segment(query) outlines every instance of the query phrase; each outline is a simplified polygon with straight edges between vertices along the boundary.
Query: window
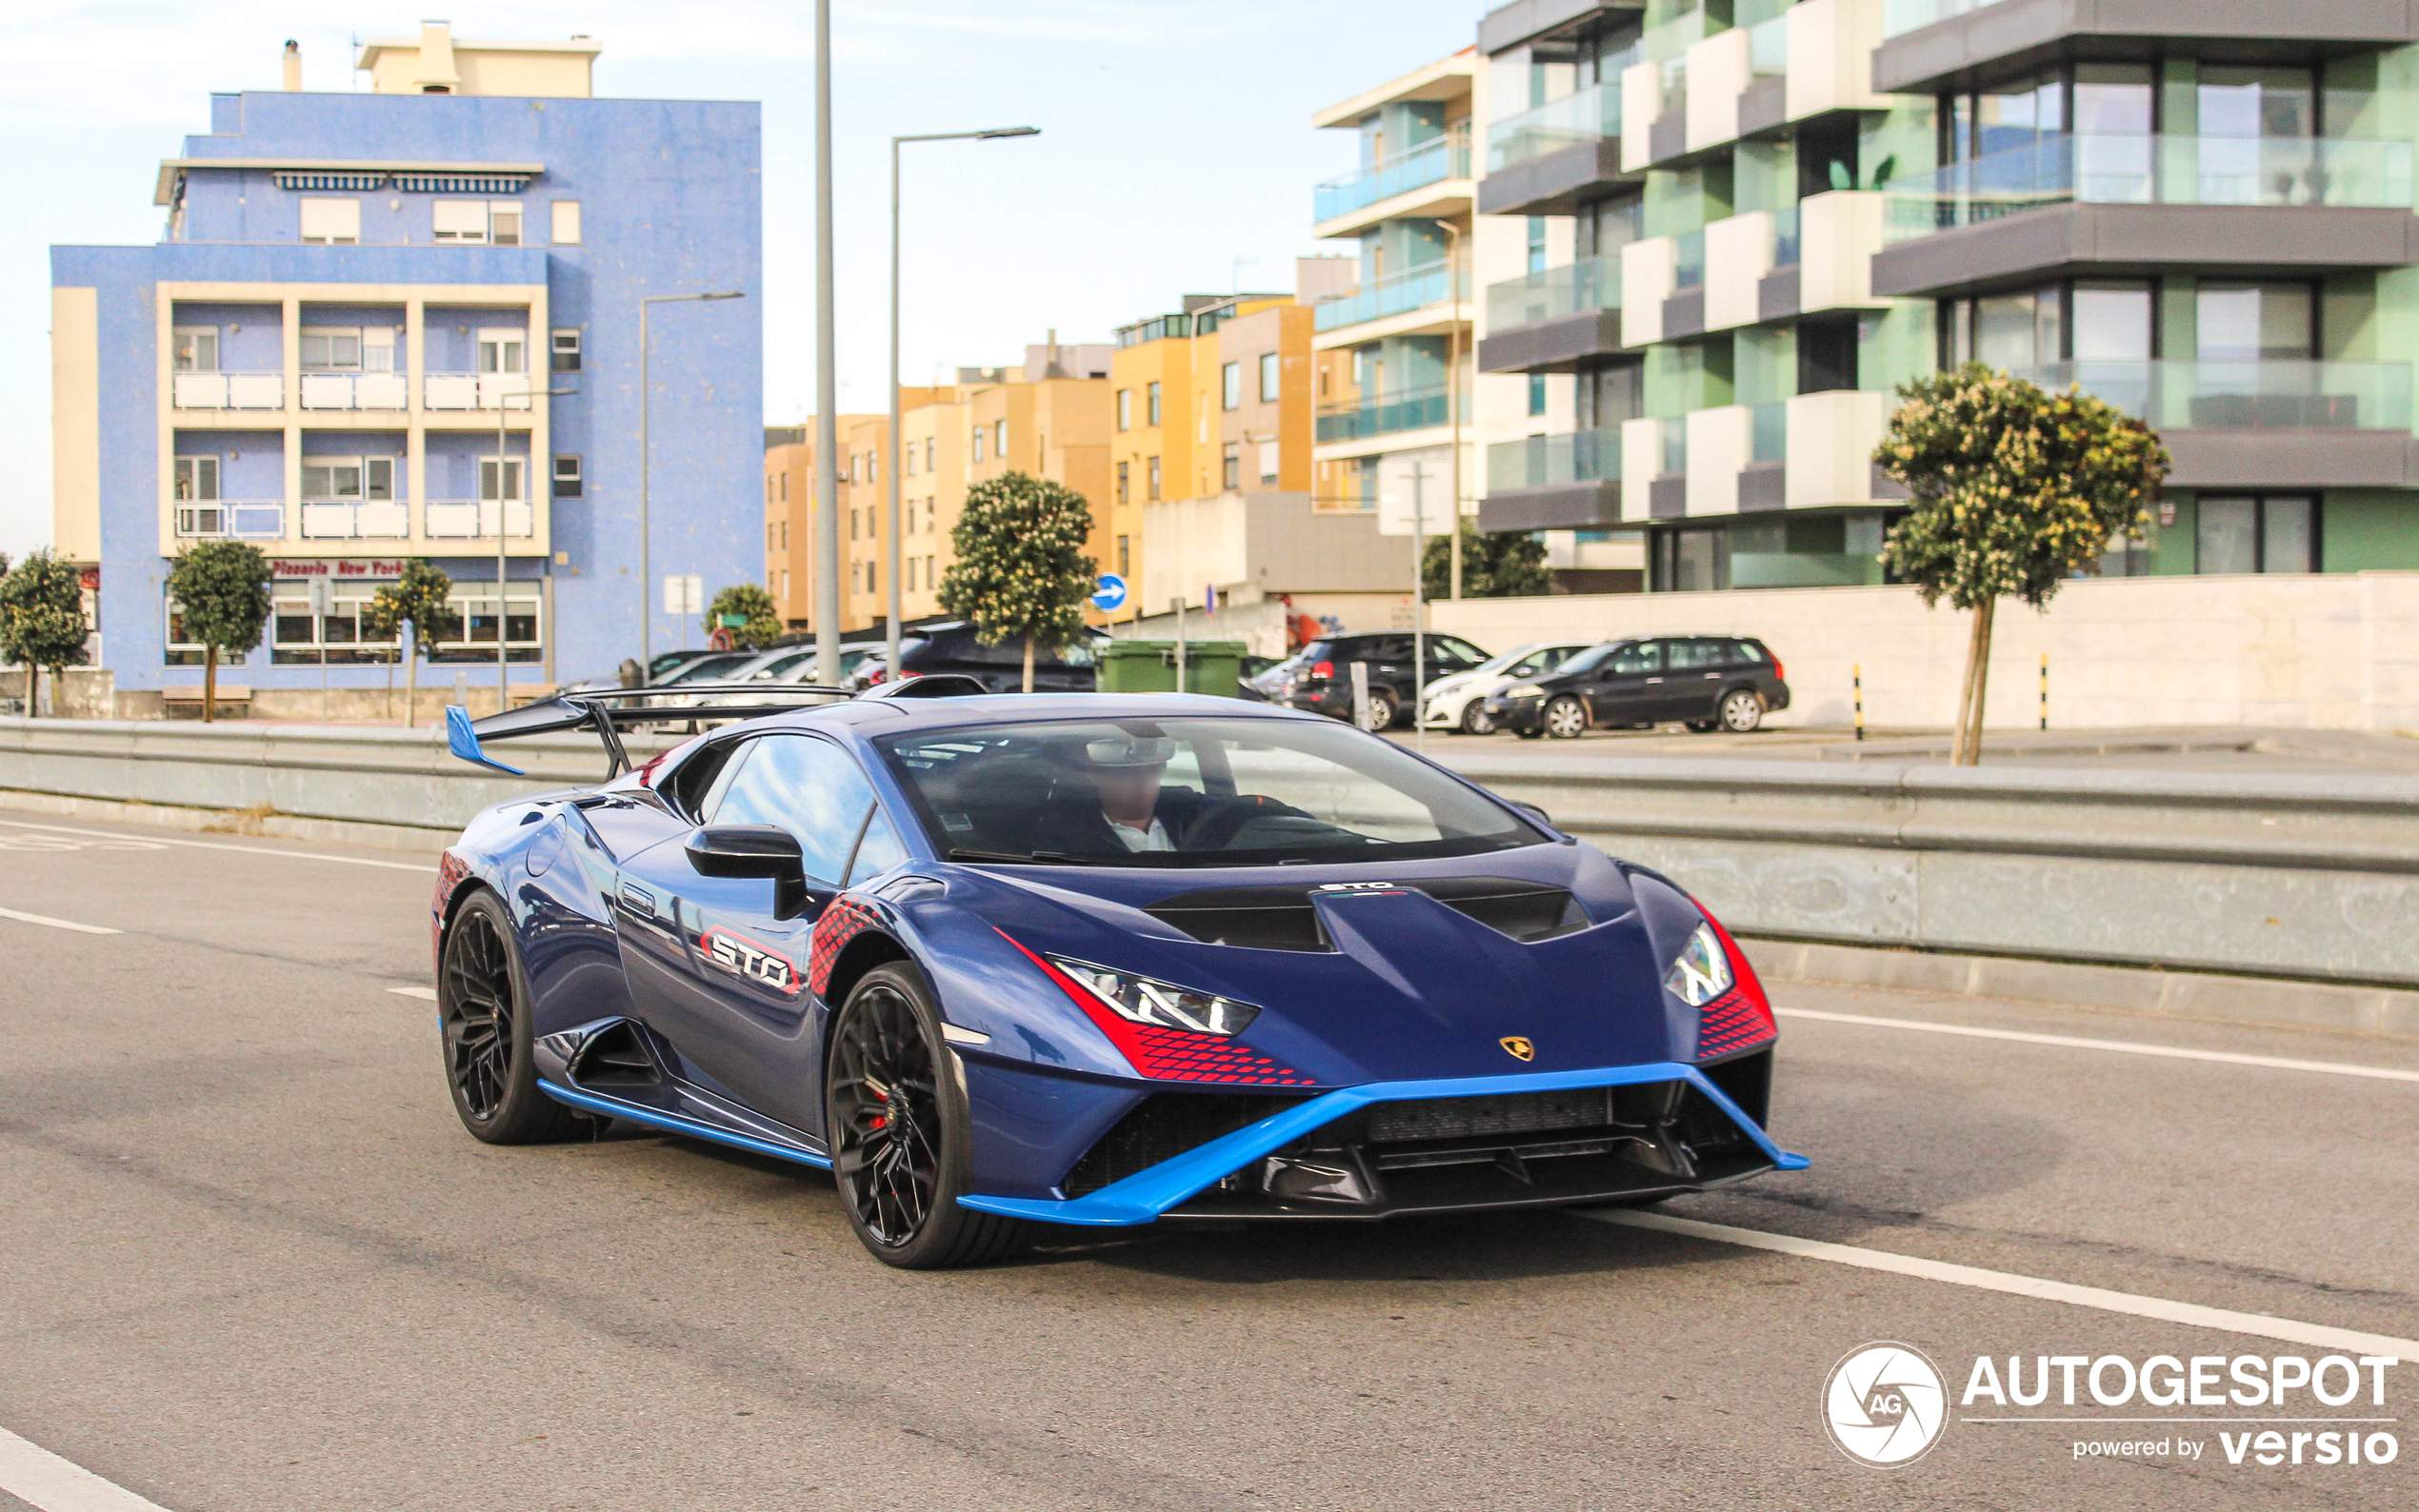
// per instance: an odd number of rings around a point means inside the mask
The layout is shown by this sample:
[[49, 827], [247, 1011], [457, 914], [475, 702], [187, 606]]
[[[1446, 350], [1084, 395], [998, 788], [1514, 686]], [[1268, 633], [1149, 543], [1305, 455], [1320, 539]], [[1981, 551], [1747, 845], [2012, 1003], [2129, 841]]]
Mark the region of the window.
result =
[[[430, 659], [435, 662], [494, 665], [496, 659], [498, 599], [492, 582], [458, 586], [447, 604], [449, 620], [438, 631]], [[508, 662], [534, 663], [542, 660], [539, 587], [535, 582], [510, 583], [503, 603]]]
[[574, 200], [555, 200], [550, 205], [551, 226], [550, 241], [556, 245], [577, 245], [581, 243], [581, 202]]
[[877, 841], [869, 821], [880, 818], [873, 789], [853, 760], [837, 746], [806, 735], [772, 735], [752, 739], [719, 783], [720, 795], [712, 800], [708, 822], [716, 825], [765, 825], [784, 828], [797, 839], [809, 878], [834, 885], [853, 875], [852, 862], [861, 848], [870, 846], [868, 860], [880, 856], [885, 866], [905, 858], [894, 832], [886, 823]]
[[478, 371], [485, 374], [518, 374], [527, 372], [525, 330], [506, 328], [483, 328], [477, 332], [478, 357]]
[[2133, 363], [2149, 361], [2152, 355], [2152, 301], [2149, 287], [2144, 283], [2124, 284], [2078, 284], [2073, 288], [2069, 344], [2072, 356], [2078, 362], [2109, 361]]
[[1130, 429], [1131, 423], [1131, 393], [1130, 389], [1118, 389], [1115, 396], [1115, 428], [1122, 432]]
[[1222, 487], [1229, 490], [1238, 489], [1241, 485], [1241, 443], [1229, 442], [1223, 447], [1221, 484]]
[[306, 197], [300, 200], [299, 230], [301, 242], [313, 245], [352, 245], [358, 242], [360, 231], [360, 201], [355, 198], [319, 198]]
[[306, 501], [365, 500], [384, 503], [393, 499], [394, 458], [389, 457], [365, 458], [305, 458], [300, 468], [302, 494]]
[[495, 202], [490, 206], [490, 240], [494, 246], [521, 246], [522, 207], [516, 202]]
[[220, 459], [217, 455], [182, 457], [174, 458], [173, 486], [174, 498], [180, 503], [215, 502], [219, 500]]
[[1531, 274], [1546, 271], [1548, 252], [1546, 217], [1529, 215], [1527, 219], [1526, 231], [1527, 261], [1525, 269]]
[[2315, 507], [2308, 496], [2262, 497], [2222, 497], [2204, 495], [2198, 500], [2196, 511], [2196, 570], [2200, 573], [2309, 573], [2318, 569]]
[[1258, 469], [1259, 481], [1264, 485], [1274, 485], [1280, 481], [1280, 443], [1275, 439], [1267, 439], [1258, 443]]
[[[185, 628], [183, 607], [171, 597], [165, 600], [166, 626], [164, 665], [175, 666], [202, 666], [206, 653], [204, 647]], [[246, 655], [222, 648], [218, 664], [223, 667], [244, 666]]]
[[928, 438], [925, 444], [926, 468], [928, 472], [933, 470], [935, 465], [937, 443], [937, 438]]
[[485, 502], [498, 502], [498, 472], [501, 466], [504, 502], [522, 501], [526, 496], [523, 490], [523, 458], [508, 458], [501, 460], [489, 456], [480, 458], [480, 501]]
[[1116, 537], [1116, 551], [1117, 572], [1120, 577], [1127, 577], [1130, 574], [1130, 536], [1122, 534]]
[[1130, 462], [1121, 461], [1116, 464], [1116, 502], [1120, 507], [1130, 504]]
[[917, 448], [913, 442], [910, 442], [905, 449], [903, 477], [911, 477], [916, 473], [915, 462]]
[[972, 431], [970, 460], [979, 464], [984, 460], [984, 428], [978, 425]]
[[1273, 351], [1261, 354], [1259, 361], [1259, 398], [1264, 403], [1278, 402], [1281, 397], [1281, 358], [1279, 353]]
[[1224, 363], [1221, 372], [1221, 388], [1222, 408], [1229, 411], [1240, 408], [1243, 395], [1242, 368], [1239, 361]]
[[431, 203], [432, 240], [442, 244], [484, 244], [488, 237], [488, 209], [486, 201], [463, 199], [438, 199]]
[[2313, 355], [2316, 303], [2312, 286], [2296, 283], [2235, 284], [2202, 281], [2195, 289], [2196, 352], [2201, 362], [2247, 362], [2310, 359]]
[[575, 372], [582, 370], [582, 332], [576, 328], [556, 328], [550, 333], [550, 370], [560, 372]]
[[346, 329], [304, 328], [300, 334], [300, 368], [306, 371], [357, 371], [362, 369], [362, 332], [357, 328]]
[[1009, 422], [1003, 419], [994, 423], [993, 431], [993, 454], [996, 459], [1005, 460], [1009, 448]]
[[582, 497], [584, 480], [582, 457], [575, 455], [557, 455], [552, 458], [552, 497], [559, 499]]
[[181, 372], [215, 372], [218, 368], [218, 329], [214, 327], [175, 328], [172, 333], [172, 369]]
[[851, 542], [859, 539], [861, 510], [851, 508], [850, 513], [850, 533]]
[[1158, 501], [1161, 497], [1161, 459], [1155, 456], [1148, 459], [1147, 498], [1150, 501]]
[[1546, 374], [1529, 374], [1528, 386], [1528, 414], [1532, 417], [1540, 417], [1547, 413], [1547, 385]]
[[356, 581], [332, 581], [330, 613], [314, 619], [310, 611], [308, 581], [283, 580], [272, 585], [271, 665], [316, 665], [323, 657], [330, 666], [390, 663], [397, 659], [395, 638], [377, 639], [364, 622], [365, 612], [379, 585]]
[[1156, 428], [1162, 423], [1161, 384], [1156, 381], [1147, 385], [1146, 414], [1146, 425]]

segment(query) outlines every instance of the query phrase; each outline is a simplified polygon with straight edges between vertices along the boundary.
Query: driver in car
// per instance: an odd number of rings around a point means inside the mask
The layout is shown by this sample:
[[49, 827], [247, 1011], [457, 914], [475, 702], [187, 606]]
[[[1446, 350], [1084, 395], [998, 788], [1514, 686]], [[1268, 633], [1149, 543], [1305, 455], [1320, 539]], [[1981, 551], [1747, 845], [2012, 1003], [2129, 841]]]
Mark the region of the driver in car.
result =
[[1168, 737], [1122, 734], [1089, 741], [1082, 749], [1099, 799], [1098, 823], [1107, 832], [1085, 837], [1101, 843], [1085, 847], [1090, 852], [1167, 852], [1178, 849], [1176, 841], [1210, 801], [1189, 786], [1163, 787], [1164, 770], [1175, 752], [1175, 742]]

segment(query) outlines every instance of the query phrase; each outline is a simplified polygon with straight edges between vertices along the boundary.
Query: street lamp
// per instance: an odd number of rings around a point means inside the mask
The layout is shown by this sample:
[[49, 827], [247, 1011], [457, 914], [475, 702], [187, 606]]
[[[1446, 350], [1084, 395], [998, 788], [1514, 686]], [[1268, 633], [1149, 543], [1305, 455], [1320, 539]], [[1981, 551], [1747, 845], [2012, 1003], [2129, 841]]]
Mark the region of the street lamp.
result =
[[[496, 465], [497, 544], [496, 616], [498, 639], [499, 713], [509, 711], [509, 643], [507, 531], [509, 460], [508, 422], [510, 393], [499, 384], [497, 398], [498, 419], [498, 449]], [[532, 424], [529, 455], [524, 472], [525, 500], [531, 507], [534, 534], [534, 494], [535, 429]], [[544, 390], [529, 390], [524, 396], [528, 412], [534, 414], [534, 398], [575, 396], [578, 390], [550, 388]], [[535, 360], [530, 344], [524, 340], [525, 367]], [[498, 360], [499, 379], [503, 364]]]
[[652, 394], [649, 377], [649, 306], [657, 303], [726, 300], [744, 297], [744, 291], [718, 291], [688, 294], [643, 296], [640, 300], [641, 381], [642, 410], [641, 423], [640, 493], [638, 518], [642, 639], [640, 664], [642, 680], [649, 678], [651, 665], [651, 603], [650, 599], [651, 573], [650, 524], [650, 420]]
[[900, 135], [892, 137], [891, 256], [890, 343], [890, 453], [889, 457], [886, 648], [886, 675], [894, 681], [900, 674], [902, 600], [901, 481], [903, 470], [902, 403], [900, 395], [901, 239], [900, 148], [905, 143], [959, 140], [988, 140], [1040, 135], [1038, 127], [1020, 126], [961, 132]]

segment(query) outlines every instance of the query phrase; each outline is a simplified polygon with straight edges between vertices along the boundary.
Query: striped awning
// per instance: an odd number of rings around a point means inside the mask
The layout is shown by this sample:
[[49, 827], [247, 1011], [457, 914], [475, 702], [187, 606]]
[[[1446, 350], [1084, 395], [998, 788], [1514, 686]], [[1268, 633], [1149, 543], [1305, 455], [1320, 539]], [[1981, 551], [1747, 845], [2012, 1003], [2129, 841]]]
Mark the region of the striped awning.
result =
[[272, 175], [279, 188], [290, 190], [370, 190], [381, 187], [387, 176], [384, 172], [365, 172], [278, 170]]
[[516, 194], [523, 190], [531, 175], [511, 174], [401, 173], [393, 175], [395, 187], [403, 191], [485, 194], [489, 193]]

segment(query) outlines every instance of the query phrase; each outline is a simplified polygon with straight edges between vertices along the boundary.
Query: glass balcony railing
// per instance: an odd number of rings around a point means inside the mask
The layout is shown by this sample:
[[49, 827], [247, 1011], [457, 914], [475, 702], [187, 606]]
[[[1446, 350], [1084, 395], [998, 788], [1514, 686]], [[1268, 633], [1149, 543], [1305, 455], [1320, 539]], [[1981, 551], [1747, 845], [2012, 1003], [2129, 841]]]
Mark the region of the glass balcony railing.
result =
[[1786, 461], [1787, 442], [1787, 402], [1775, 402], [1749, 407], [1749, 464], [1780, 463]]
[[1491, 445], [1488, 449], [1487, 476], [1489, 493], [1591, 482], [1617, 481], [1621, 475], [1621, 441], [1618, 429], [1602, 429], [1554, 435], [1537, 436]]
[[406, 539], [410, 535], [409, 504], [404, 501], [305, 501], [300, 507], [300, 535], [305, 539]]
[[1469, 297], [1469, 279], [1466, 269], [1455, 278], [1446, 261], [1409, 269], [1324, 297], [1314, 305], [1314, 331], [1325, 332]]
[[1885, 185], [1887, 240], [1896, 242], [2060, 203], [2408, 207], [2412, 203], [2411, 142], [2359, 138], [2083, 135], [2049, 138]]
[[1657, 421], [1659, 475], [1682, 474], [1687, 471], [1688, 449], [1687, 423], [1682, 417]]
[[1882, 34], [1886, 39], [1993, 4], [1997, 0], [1885, 0]]
[[1699, 229], [1679, 235], [1674, 240], [1674, 289], [1684, 289], [1701, 287], [1705, 280], [1706, 252], [1705, 248], [1705, 231]]
[[2158, 428], [2268, 428], [2410, 431], [2413, 424], [2413, 368], [2411, 364], [2284, 360], [2257, 361], [2083, 361], [2012, 369], [2011, 374], [2056, 391], [2073, 385]]
[[1470, 149], [1468, 135], [1456, 133], [1440, 137], [1317, 186], [1314, 191], [1314, 221], [1323, 222], [1362, 209], [1384, 199], [1438, 182], [1470, 176]]
[[[1452, 417], [1449, 392], [1443, 385], [1321, 407], [1315, 422], [1315, 441], [1322, 444], [1359, 441], [1389, 434], [1448, 426]], [[1468, 391], [1461, 394], [1462, 416], [1469, 416]]]
[[1772, 266], [1777, 269], [1799, 264], [1803, 256], [1801, 209], [1797, 204], [1773, 212], [1773, 236]]
[[181, 501], [175, 505], [175, 534], [181, 538], [282, 539], [285, 535], [285, 505], [280, 502]]
[[1755, 77], [1781, 76], [1787, 73], [1787, 28], [1785, 16], [1775, 16], [1749, 28], [1749, 71]]
[[1621, 308], [1620, 258], [1609, 256], [1589, 259], [1489, 286], [1488, 292], [1489, 330], [1494, 332], [1590, 311]]
[[179, 371], [172, 374], [171, 394], [173, 408], [185, 409], [283, 409], [284, 404], [283, 372]]
[[1712, 20], [1702, 6], [1644, 30], [1635, 44], [1636, 59], [1662, 62], [1680, 56], [1693, 43], [1724, 29], [1722, 25]]
[[1489, 173], [1569, 148], [1619, 137], [1623, 99], [1617, 75], [1594, 86], [1489, 125], [1488, 135], [1488, 164]]

